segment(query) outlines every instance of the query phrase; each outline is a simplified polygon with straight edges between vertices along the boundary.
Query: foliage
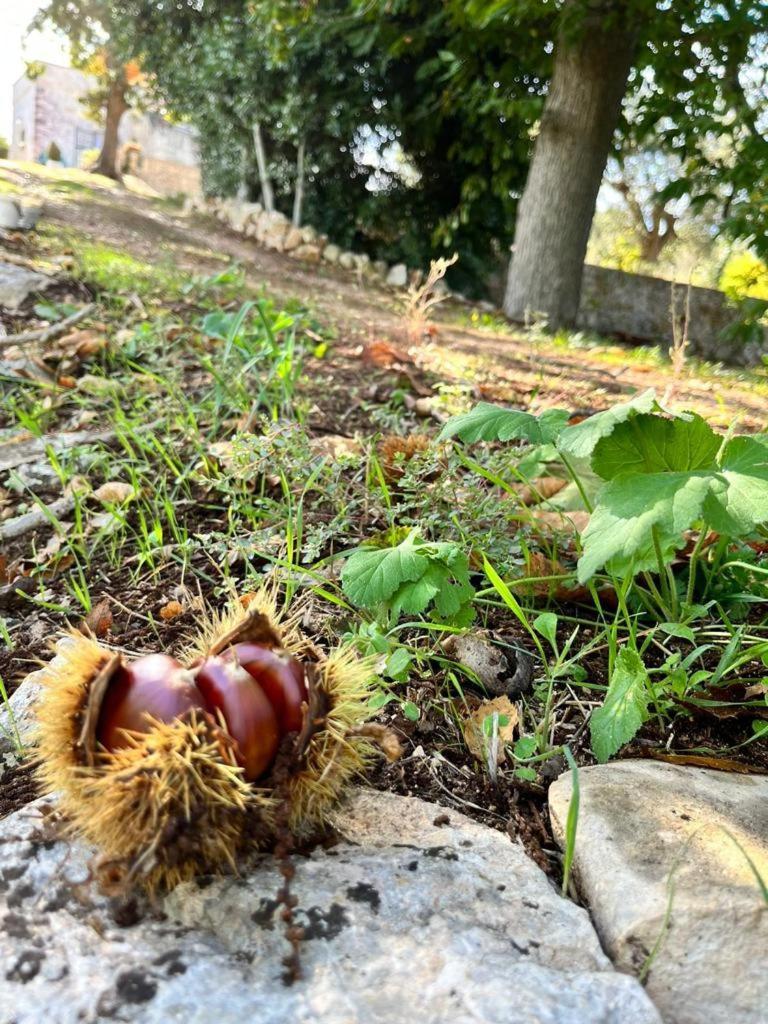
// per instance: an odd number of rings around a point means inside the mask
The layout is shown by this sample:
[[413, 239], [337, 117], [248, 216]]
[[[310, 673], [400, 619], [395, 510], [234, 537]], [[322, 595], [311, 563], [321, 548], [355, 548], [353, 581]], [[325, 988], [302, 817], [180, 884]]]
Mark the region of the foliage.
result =
[[473, 617], [471, 602], [475, 592], [470, 582], [467, 556], [457, 544], [448, 542], [428, 542], [419, 537], [416, 531], [411, 531], [399, 544], [381, 548], [360, 548], [348, 558], [341, 576], [345, 594], [358, 607], [369, 609], [384, 608], [395, 621], [403, 614], [414, 616], [421, 615], [433, 604], [433, 616], [437, 621], [466, 625]]
[[0, 159], [7, 159], [9, 154], [9, 144], [7, 140], [4, 136], [0, 135]]
[[647, 718], [649, 695], [649, 677], [638, 652], [630, 647], [624, 647], [618, 652], [606, 695], [601, 707], [593, 712], [590, 721], [592, 748], [599, 762], [605, 762], [633, 737]]

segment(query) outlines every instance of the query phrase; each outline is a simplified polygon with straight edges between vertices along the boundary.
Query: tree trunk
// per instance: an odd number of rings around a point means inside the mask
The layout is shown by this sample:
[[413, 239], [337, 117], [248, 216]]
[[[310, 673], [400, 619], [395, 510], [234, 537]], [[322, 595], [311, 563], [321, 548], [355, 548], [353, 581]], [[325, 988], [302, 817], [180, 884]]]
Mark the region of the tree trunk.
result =
[[297, 166], [292, 219], [293, 226], [300, 227], [304, 194], [305, 166], [305, 142], [303, 138], [298, 144], [297, 153]]
[[128, 107], [126, 99], [126, 94], [128, 86], [122, 71], [110, 84], [106, 108], [104, 137], [101, 151], [93, 172], [121, 181], [121, 174], [117, 166], [118, 146], [118, 131], [121, 119]]
[[274, 197], [271, 182], [269, 175], [264, 146], [261, 131], [260, 122], [256, 121], [253, 125], [252, 132], [264, 209], [270, 213], [274, 211]]
[[635, 33], [627, 24], [626, 0], [620, 3], [603, 0], [598, 10], [586, 15], [577, 38], [559, 36], [555, 47], [554, 67], [526, 185], [518, 210], [513, 255], [510, 266], [504, 308], [509, 318], [520, 321], [543, 314], [550, 327], [572, 326], [578, 310], [584, 259], [598, 192], [625, 92], [635, 46]]

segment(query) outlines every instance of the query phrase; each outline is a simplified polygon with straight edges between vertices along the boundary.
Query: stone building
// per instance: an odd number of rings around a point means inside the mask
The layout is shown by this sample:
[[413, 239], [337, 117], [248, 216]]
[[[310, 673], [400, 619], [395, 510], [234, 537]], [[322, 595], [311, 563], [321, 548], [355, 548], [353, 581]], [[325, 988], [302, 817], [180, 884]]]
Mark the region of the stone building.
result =
[[[80, 167], [84, 154], [101, 147], [102, 128], [87, 116], [81, 100], [92, 87], [92, 80], [80, 70], [50, 64], [41, 64], [42, 72], [31, 79], [26, 73], [13, 86], [13, 133], [9, 154], [11, 159], [42, 162], [47, 159], [51, 143], [58, 148], [63, 166]], [[197, 135], [190, 126], [170, 123], [158, 113], [129, 110], [120, 123], [121, 165], [161, 193], [167, 195], [198, 193], [201, 188]]]

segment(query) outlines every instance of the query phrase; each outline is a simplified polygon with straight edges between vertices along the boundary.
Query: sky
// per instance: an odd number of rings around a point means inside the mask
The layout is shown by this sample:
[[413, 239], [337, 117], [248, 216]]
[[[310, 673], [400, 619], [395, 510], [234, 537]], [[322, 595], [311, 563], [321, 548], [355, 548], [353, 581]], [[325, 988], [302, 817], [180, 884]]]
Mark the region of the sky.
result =
[[0, 3], [0, 56], [0, 134], [10, 141], [12, 132], [12, 85], [24, 72], [26, 60], [38, 60], [69, 65], [67, 45], [50, 30], [32, 35], [25, 41], [23, 37], [30, 22], [42, 5], [42, 0], [10, 0]]

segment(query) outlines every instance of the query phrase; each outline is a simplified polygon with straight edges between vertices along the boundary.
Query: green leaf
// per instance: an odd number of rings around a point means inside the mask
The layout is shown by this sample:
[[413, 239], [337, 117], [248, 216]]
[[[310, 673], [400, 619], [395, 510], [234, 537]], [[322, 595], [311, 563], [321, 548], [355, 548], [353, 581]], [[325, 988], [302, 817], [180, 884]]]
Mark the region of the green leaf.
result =
[[418, 707], [411, 701], [407, 701], [402, 704], [403, 715], [411, 721], [418, 721], [420, 717], [420, 712]]
[[733, 537], [745, 535], [753, 531], [756, 525], [768, 521], [768, 447], [762, 440], [739, 435], [727, 443], [722, 455], [718, 486], [714, 486], [704, 506], [704, 514], [710, 526], [719, 533]]
[[657, 407], [655, 392], [651, 388], [627, 402], [618, 404], [612, 408], [596, 414], [579, 423], [564, 429], [557, 445], [562, 451], [577, 458], [590, 456], [601, 438], [609, 436], [617, 425], [640, 413], [647, 413]]
[[604, 763], [624, 745], [631, 740], [648, 717], [649, 682], [647, 672], [637, 651], [624, 646], [618, 653], [603, 705], [592, 713], [590, 724], [592, 749], [599, 762]]
[[443, 587], [448, 585], [449, 573], [446, 567], [436, 563], [427, 563], [423, 575], [416, 581], [406, 582], [401, 585], [391, 599], [390, 605], [394, 614], [398, 616], [402, 613], [411, 616], [421, 615]]
[[533, 620], [532, 625], [537, 632], [548, 640], [553, 649], [557, 650], [557, 639], [556, 635], [557, 629], [558, 619], [557, 615], [551, 612], [545, 612], [540, 614]]
[[515, 743], [513, 749], [514, 758], [524, 760], [535, 755], [538, 748], [538, 740], [536, 736], [532, 735], [520, 737]]
[[401, 681], [403, 677], [407, 674], [413, 659], [411, 654], [406, 647], [397, 647], [386, 660], [385, 673], [389, 678]]
[[592, 457], [592, 469], [604, 479], [609, 480], [623, 473], [645, 473], [687, 471], [716, 468], [715, 459], [723, 440], [699, 415], [692, 415], [687, 419], [668, 419], [654, 414], [639, 414], [615, 427], [610, 435], [600, 439], [595, 446]]
[[653, 529], [657, 533], [663, 557], [668, 560], [684, 542], [683, 534], [702, 514], [702, 509], [712, 483], [711, 473], [655, 473], [646, 475], [623, 474], [614, 478], [601, 491], [599, 501], [582, 536], [583, 553], [578, 564], [578, 581], [585, 584], [602, 566], [608, 565], [611, 572], [622, 574], [657, 568], [657, 560], [653, 542]]
[[538, 445], [550, 443], [558, 436], [567, 422], [569, 414], [566, 410], [554, 409], [544, 411], [539, 417], [527, 412], [509, 409], [489, 403], [480, 403], [468, 413], [451, 418], [444, 426], [439, 436], [441, 440], [456, 437], [466, 442], [524, 440]]
[[360, 548], [350, 556], [342, 572], [342, 585], [345, 594], [356, 606], [370, 608], [387, 601], [395, 594], [403, 582], [420, 580], [429, 566], [429, 560], [415, 545], [410, 536], [395, 548], [375, 549]]
[[696, 643], [696, 638], [695, 633], [691, 627], [680, 623], [668, 622], [664, 622], [659, 624], [660, 629], [669, 636], [687, 640], [691, 643]]

